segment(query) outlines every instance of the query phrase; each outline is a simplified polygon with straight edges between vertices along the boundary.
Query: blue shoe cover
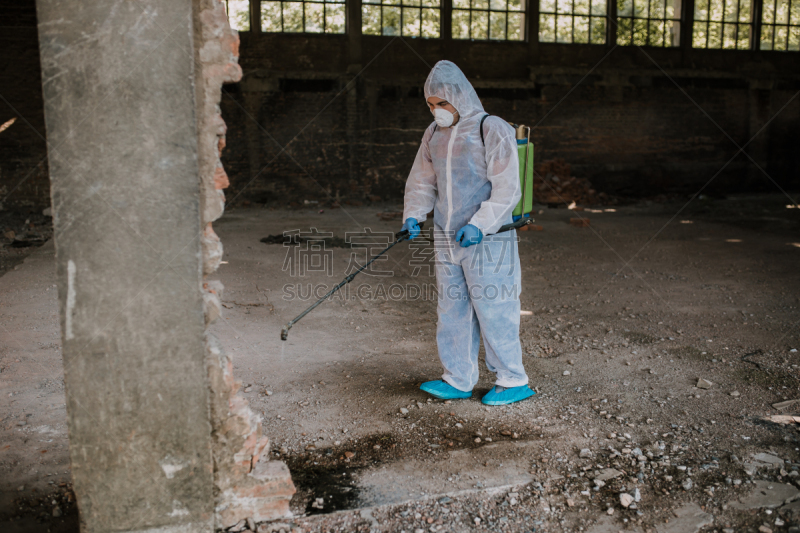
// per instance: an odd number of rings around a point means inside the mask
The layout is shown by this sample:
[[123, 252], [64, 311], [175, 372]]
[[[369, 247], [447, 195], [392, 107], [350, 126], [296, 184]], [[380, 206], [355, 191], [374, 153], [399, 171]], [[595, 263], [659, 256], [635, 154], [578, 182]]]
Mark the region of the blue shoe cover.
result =
[[518, 386], [519, 387], [508, 388], [496, 386], [482, 398], [482, 403], [486, 405], [505, 405], [515, 403], [531, 397], [536, 394], [528, 385]]
[[441, 380], [424, 382], [420, 387], [421, 390], [427, 392], [437, 398], [446, 400], [453, 399], [464, 399], [472, 397], [472, 391], [462, 391]]

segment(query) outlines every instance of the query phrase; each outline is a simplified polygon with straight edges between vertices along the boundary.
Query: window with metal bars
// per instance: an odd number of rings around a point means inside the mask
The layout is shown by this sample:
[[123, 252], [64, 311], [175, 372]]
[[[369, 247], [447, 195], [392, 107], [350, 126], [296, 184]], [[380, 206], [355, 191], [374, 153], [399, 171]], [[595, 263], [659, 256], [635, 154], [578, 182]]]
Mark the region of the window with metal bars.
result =
[[695, 6], [692, 37], [692, 47], [697, 48], [722, 49], [749, 49], [751, 45], [752, 21], [753, 6], [756, 0], [695, 0]]
[[681, 0], [617, 0], [617, 43], [621, 45], [667, 47], [676, 47], [680, 45], [681, 6]]
[[231, 28], [232, 28], [238, 31], [250, 31], [250, 0], [225, 0], [224, 4]]
[[440, 37], [441, 30], [440, 23], [440, 0], [362, 0], [362, 33], [370, 35], [387, 35], [392, 36], [399, 35], [413, 37], [436, 38]]
[[762, 11], [762, 23], [760, 41], [760, 50], [789, 51], [800, 51], [800, 0], [764, 0]]
[[341, 34], [345, 33], [345, 21], [346, 15], [345, 0], [315, 0], [283, 1], [261, 0], [261, 28], [263, 32], [308, 33], [318, 33]]
[[540, 0], [539, 17], [539, 42], [546, 42], [597, 44], [604, 44], [606, 40], [606, 15], [607, 11], [606, 0]]
[[524, 2], [520, 0], [453, 0], [452, 19], [452, 38], [459, 39], [521, 41], [525, 39], [525, 17]]

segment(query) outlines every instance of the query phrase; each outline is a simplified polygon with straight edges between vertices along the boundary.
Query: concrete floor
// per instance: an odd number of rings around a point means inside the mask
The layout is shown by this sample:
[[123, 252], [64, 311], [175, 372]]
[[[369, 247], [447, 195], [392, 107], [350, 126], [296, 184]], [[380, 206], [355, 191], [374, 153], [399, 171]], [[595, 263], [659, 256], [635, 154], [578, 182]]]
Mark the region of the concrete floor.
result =
[[[274, 457], [288, 461], [299, 489], [292, 506], [299, 518], [291, 524], [304, 530], [457, 531], [465, 530], [552, 531], [669, 531], [786, 529], [800, 521], [799, 510], [783, 503], [797, 493], [800, 439], [797, 427], [764, 421], [762, 417], [800, 412], [800, 403], [778, 412], [771, 404], [800, 397], [800, 210], [786, 208], [786, 197], [758, 196], [663, 204], [638, 204], [601, 212], [543, 208], [537, 219], [543, 232], [519, 232], [523, 285], [521, 334], [526, 367], [538, 397], [512, 407], [486, 408], [479, 399], [493, 384], [485, 367], [473, 399], [444, 404], [417, 390], [420, 382], [441, 377], [435, 346], [436, 306], [430, 299], [404, 299], [397, 287], [434, 284], [424, 253], [413, 253], [405, 243], [394, 248], [378, 269], [391, 275], [359, 275], [344, 298], [325, 303], [291, 329], [288, 342], [280, 342], [281, 327], [316, 299], [307, 297], [309, 285], [322, 293], [345, 276], [354, 251], [337, 246], [318, 256], [331, 264], [331, 274], [315, 271], [293, 276], [287, 269], [299, 248], [259, 242], [262, 237], [313, 227], [343, 238], [348, 231], [397, 231], [401, 223], [380, 221], [376, 214], [399, 206], [295, 210], [244, 208], [230, 211], [214, 225], [225, 246], [223, 317], [212, 329], [232, 355], [247, 398], [262, 415]], [[74, 530], [74, 505], [68, 502], [69, 476], [56, 295], [53, 289], [52, 246], [45, 245], [0, 279], [0, 470], [0, 516], [19, 532], [44, 512], [51, 530]], [[762, 481], [786, 491], [778, 505], [737, 508]], [[642, 494], [634, 509], [621, 507], [619, 493]], [[52, 519], [52, 494], [58, 494], [64, 518]], [[567, 222], [576, 215], [590, 218], [589, 228], [575, 228]], [[696, 388], [698, 377], [712, 382], [709, 389]]]

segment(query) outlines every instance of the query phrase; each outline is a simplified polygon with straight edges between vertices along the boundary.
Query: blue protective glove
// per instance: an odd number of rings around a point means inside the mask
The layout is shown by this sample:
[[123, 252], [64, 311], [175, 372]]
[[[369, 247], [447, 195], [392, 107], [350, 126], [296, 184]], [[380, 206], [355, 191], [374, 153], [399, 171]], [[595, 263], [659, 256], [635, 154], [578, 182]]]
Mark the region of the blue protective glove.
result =
[[409, 231], [409, 235], [408, 239], [410, 240], [418, 236], [421, 230], [418, 224], [418, 221], [414, 218], [407, 218], [400, 231]]
[[456, 241], [460, 243], [461, 247], [467, 247], [478, 244], [482, 241], [483, 235], [480, 229], [470, 223], [459, 230], [456, 235]]

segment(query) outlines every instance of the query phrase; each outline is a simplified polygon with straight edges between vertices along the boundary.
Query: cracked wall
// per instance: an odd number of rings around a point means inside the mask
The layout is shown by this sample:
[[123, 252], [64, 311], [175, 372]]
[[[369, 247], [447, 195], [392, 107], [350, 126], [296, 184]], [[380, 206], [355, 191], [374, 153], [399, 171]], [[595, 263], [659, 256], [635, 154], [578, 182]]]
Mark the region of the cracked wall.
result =
[[[232, 361], [215, 338], [206, 332], [206, 355], [211, 397], [212, 447], [214, 460], [215, 510], [217, 527], [227, 528], [248, 517], [257, 522], [290, 516], [289, 501], [295, 490], [287, 467], [281, 462], [268, 460], [269, 439], [263, 435], [260, 417], [250, 409], [248, 402], [238, 393], [242, 383], [234, 378]], [[207, 326], [220, 317], [222, 309], [220, 300], [223, 288], [220, 282], [206, 280], [208, 276], [216, 271], [222, 258], [222, 245], [211, 224], [223, 214], [225, 203], [224, 189], [230, 184], [220, 159], [226, 143], [226, 127], [219, 108], [222, 84], [240, 81], [242, 72], [237, 62], [239, 42], [238, 34], [230, 28], [222, 3], [216, 0], [196, 0], [195, 7], [196, 80], [199, 170], [200, 174], [203, 271], [203, 296]]]

